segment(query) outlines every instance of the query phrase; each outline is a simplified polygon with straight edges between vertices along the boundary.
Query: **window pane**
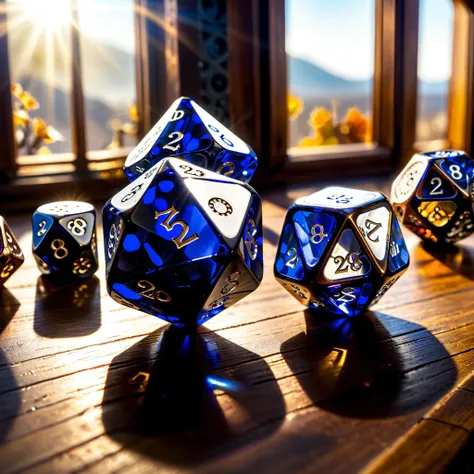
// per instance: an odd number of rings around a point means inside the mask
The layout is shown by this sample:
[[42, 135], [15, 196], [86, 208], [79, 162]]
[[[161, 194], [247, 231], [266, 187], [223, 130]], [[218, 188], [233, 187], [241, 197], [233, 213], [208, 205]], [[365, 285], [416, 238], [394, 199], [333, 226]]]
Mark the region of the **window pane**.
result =
[[375, 21], [375, 0], [286, 0], [286, 49], [288, 57], [288, 70], [289, 92], [288, 104], [289, 116], [289, 147], [296, 147], [345, 144], [370, 141], [372, 129], [371, 116], [373, 88]]
[[135, 71], [134, 0], [80, 0], [79, 5], [79, 26], [81, 33], [81, 53], [85, 102], [87, 145], [89, 150], [98, 150], [135, 144], [135, 119], [134, 107], [136, 96]]
[[71, 12], [68, 0], [7, 0], [7, 22], [14, 112], [15, 132], [19, 155], [28, 155], [67, 152], [71, 151], [70, 110], [70, 26]]
[[453, 24], [453, 6], [451, 0], [420, 0], [419, 56], [418, 61], [418, 92], [416, 140], [421, 141], [443, 140], [447, 138], [448, 112], [448, 99], [449, 81], [451, 74]]

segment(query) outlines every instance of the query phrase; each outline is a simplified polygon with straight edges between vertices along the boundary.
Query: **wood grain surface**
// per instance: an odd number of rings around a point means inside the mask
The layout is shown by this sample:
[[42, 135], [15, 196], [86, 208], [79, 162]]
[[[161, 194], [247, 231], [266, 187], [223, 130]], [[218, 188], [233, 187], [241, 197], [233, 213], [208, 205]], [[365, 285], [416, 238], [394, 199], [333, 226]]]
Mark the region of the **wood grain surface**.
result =
[[362, 318], [342, 319], [311, 315], [273, 279], [273, 260], [286, 209], [295, 198], [314, 190], [295, 187], [287, 192], [267, 193], [264, 200], [265, 276], [258, 290], [199, 329], [196, 336], [190, 337], [155, 318], [116, 304], [106, 293], [103, 259], [96, 278], [55, 292], [44, 286], [31, 256], [30, 215], [6, 216], [25, 253], [27, 261], [0, 292], [0, 469], [1, 473], [110, 472], [310, 472], [350, 473], [359, 472], [441, 472], [456, 461], [474, 426], [474, 381], [469, 376], [474, 370], [474, 238], [468, 239], [447, 252], [424, 246], [417, 237], [405, 232], [412, 260], [409, 270], [372, 310]]

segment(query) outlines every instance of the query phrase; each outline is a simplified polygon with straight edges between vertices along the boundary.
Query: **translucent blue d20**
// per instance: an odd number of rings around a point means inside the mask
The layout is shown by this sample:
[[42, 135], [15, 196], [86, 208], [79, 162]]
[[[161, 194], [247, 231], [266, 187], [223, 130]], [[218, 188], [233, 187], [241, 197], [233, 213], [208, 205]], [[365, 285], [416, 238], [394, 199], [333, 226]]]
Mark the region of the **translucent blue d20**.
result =
[[179, 326], [195, 326], [203, 323], [237, 302], [257, 288], [263, 276], [262, 231], [261, 202], [256, 192], [248, 184], [204, 169], [177, 158], [167, 158], [158, 163], [112, 198], [105, 206], [103, 213], [107, 287], [112, 298], [121, 304], [153, 315]]
[[366, 310], [384, 294], [407, 269], [409, 262], [409, 254], [399, 226], [391, 206], [385, 197], [380, 193], [337, 187], [330, 187], [298, 200], [289, 210], [284, 223], [275, 261], [274, 272], [276, 279], [300, 302], [313, 309], [324, 310], [343, 316], [354, 316]]
[[245, 182], [250, 181], [257, 167], [258, 161], [254, 152], [248, 145], [215, 119], [192, 99], [181, 97], [175, 101], [164, 115], [129, 155], [126, 160], [124, 170], [128, 178], [132, 181], [144, 173], [161, 160], [170, 156], [178, 156], [192, 164]]

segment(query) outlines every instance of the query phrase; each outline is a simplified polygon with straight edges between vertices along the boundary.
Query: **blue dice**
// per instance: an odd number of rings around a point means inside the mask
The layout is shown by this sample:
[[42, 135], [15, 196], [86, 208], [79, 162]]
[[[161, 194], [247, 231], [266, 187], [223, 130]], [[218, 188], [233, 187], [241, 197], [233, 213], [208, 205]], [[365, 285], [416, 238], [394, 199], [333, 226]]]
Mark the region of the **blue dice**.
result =
[[172, 155], [186, 160], [190, 163], [229, 177], [246, 182], [250, 181], [257, 167], [258, 161], [254, 151], [244, 142], [214, 118], [195, 102], [191, 99], [182, 97], [176, 100], [168, 110], [144, 138], [128, 156], [124, 166], [125, 175], [132, 181], [144, 173], [161, 160]]
[[320, 309], [344, 316], [354, 316], [364, 311], [377, 302], [382, 296], [400, 277], [408, 267], [409, 255], [401, 230], [390, 204], [381, 193], [364, 191], [339, 187], [329, 187], [296, 201], [289, 209], [283, 227], [274, 266], [276, 280], [299, 301], [310, 308]]
[[97, 241], [96, 232], [96, 216], [94, 207], [90, 204], [78, 201], [60, 201], [40, 206], [32, 216], [33, 254], [40, 272], [44, 275], [54, 284], [60, 286], [87, 278], [93, 275], [98, 269]]
[[263, 275], [261, 201], [256, 192], [247, 184], [210, 171], [176, 158], [167, 158], [158, 163], [112, 198], [104, 208], [103, 214], [107, 288], [112, 298], [123, 305], [151, 314], [178, 326], [196, 327], [237, 302], [257, 288]]
[[474, 217], [472, 208], [474, 168], [474, 162], [465, 152], [453, 150], [442, 150], [425, 153], [419, 153], [414, 156], [393, 183], [391, 199], [397, 216], [404, 226], [426, 241], [430, 241], [442, 244], [452, 244], [469, 236], [474, 232]]

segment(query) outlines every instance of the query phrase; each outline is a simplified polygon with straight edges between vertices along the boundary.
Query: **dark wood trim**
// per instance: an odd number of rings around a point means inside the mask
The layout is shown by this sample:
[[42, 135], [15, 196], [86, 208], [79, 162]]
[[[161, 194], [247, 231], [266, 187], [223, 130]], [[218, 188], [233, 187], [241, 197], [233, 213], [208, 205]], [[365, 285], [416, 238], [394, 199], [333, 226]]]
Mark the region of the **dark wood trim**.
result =
[[261, 102], [262, 98], [259, 83], [261, 65], [259, 51], [260, 47], [259, 36], [259, 2], [255, 0], [228, 0], [228, 46], [231, 53], [229, 63], [229, 94], [231, 99], [229, 105], [229, 112], [232, 131], [246, 142], [250, 144], [260, 158], [262, 154], [262, 111]]
[[474, 141], [472, 137], [474, 130], [474, 13], [468, 6], [461, 2], [455, 0], [454, 7], [453, 49], [452, 72], [450, 82], [449, 103], [448, 138], [449, 146], [455, 149], [463, 149], [472, 156], [474, 152]]
[[[179, 76], [179, 95], [195, 98], [199, 102], [201, 95], [201, 83], [199, 67], [199, 61], [203, 58], [200, 51], [198, 9], [198, 0], [174, 0], [174, 2], [168, 0], [175, 10], [176, 31], [174, 37], [169, 39], [177, 43], [176, 47]], [[174, 45], [171, 49], [175, 49]]]
[[0, 128], [0, 184], [13, 179], [16, 169], [16, 163], [15, 158], [16, 154], [14, 138], [14, 129], [12, 117], [12, 106], [9, 61], [7, 26], [6, 0], [0, 0], [0, 69], [2, 73], [0, 76], [0, 123], [2, 124]]
[[71, 7], [72, 11], [71, 34], [71, 64], [72, 68], [71, 72], [72, 78], [71, 105], [72, 145], [74, 154], [76, 155], [76, 168], [79, 172], [87, 170], [85, 117], [84, 99], [82, 81], [81, 39], [79, 27], [78, 0], [73, 0]]
[[[342, 184], [348, 177], [373, 176], [389, 176], [392, 171], [391, 160], [391, 151], [383, 147], [375, 146], [371, 148], [358, 151], [348, 151], [340, 150], [336, 152], [314, 154], [302, 158], [289, 160], [281, 170], [268, 177], [260, 177], [256, 181], [252, 181], [252, 185], [260, 189], [268, 187], [293, 183], [301, 183], [314, 182], [322, 180], [330, 180]], [[341, 146], [337, 148], [345, 148]]]
[[233, 129], [254, 148], [260, 160], [260, 174], [267, 176], [282, 169], [287, 159], [287, 63], [285, 47], [285, 0], [228, 0], [229, 30], [229, 47], [231, 52], [230, 69], [230, 91], [231, 99], [230, 112]]
[[174, 33], [172, 26], [168, 22], [166, 11], [168, 0], [135, 0], [136, 50], [136, 60], [137, 104], [139, 116], [139, 137], [145, 135], [160, 118], [175, 97], [170, 97], [168, 78], [168, 69], [172, 60], [167, 48], [168, 36]]
[[60, 175], [37, 177], [19, 177], [13, 180], [9, 184], [0, 187], [0, 201], [2, 205], [2, 213], [11, 213], [21, 211], [31, 211], [42, 204], [58, 200], [58, 195], [62, 199], [77, 199], [79, 195], [82, 200], [103, 204], [124, 186], [127, 182], [124, 176], [116, 178], [104, 179], [102, 172], [89, 172], [85, 173], [72, 173]]
[[375, 142], [382, 146], [393, 150], [392, 161], [394, 166], [400, 168], [411, 157], [415, 140], [417, 97], [417, 83], [419, 7], [419, 0], [377, 0], [376, 9], [375, 69], [374, 74], [374, 121], [373, 138]]

